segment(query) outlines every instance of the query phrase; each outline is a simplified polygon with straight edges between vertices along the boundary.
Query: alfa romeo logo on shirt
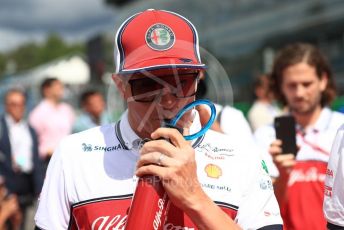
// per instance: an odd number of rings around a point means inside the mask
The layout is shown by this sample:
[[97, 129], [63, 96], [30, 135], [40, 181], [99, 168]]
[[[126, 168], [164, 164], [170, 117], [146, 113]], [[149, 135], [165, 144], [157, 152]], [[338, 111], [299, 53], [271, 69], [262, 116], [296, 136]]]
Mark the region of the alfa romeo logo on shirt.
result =
[[146, 38], [146, 42], [149, 47], [155, 50], [162, 51], [169, 49], [172, 47], [175, 41], [175, 37], [174, 33], [171, 28], [163, 24], [158, 23], [153, 25], [147, 30], [145, 40]]

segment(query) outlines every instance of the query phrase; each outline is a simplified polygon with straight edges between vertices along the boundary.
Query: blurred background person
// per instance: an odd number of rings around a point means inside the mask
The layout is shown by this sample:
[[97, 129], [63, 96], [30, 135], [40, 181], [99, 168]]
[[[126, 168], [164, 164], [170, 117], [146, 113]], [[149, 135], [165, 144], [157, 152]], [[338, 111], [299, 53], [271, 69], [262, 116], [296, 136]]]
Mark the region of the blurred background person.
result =
[[252, 129], [254, 131], [260, 127], [273, 124], [274, 117], [279, 115], [283, 112], [278, 106], [274, 99], [273, 93], [270, 88], [270, 83], [268, 75], [260, 75], [256, 80], [254, 84], [254, 92], [256, 99], [251, 107], [248, 112], [248, 119]]
[[80, 97], [80, 104], [82, 109], [82, 113], [78, 116], [76, 121], [73, 127], [73, 132], [78, 132], [83, 131], [87, 129], [106, 124], [111, 122], [110, 118], [105, 110], [105, 101], [103, 95], [99, 91], [90, 89], [92, 90], [87, 90], [82, 93]]
[[[24, 223], [30, 207], [32, 207], [42, 188], [44, 176], [44, 166], [38, 155], [38, 142], [36, 134], [32, 127], [28, 125], [27, 121], [24, 119], [25, 111], [25, 105], [26, 101], [24, 93], [20, 90], [16, 89], [11, 89], [6, 92], [4, 100], [5, 114], [1, 116], [0, 131], [0, 152], [2, 155], [0, 162], [0, 173], [5, 179], [5, 185], [9, 192], [16, 195], [18, 198], [20, 209], [22, 213]], [[34, 227], [33, 223], [30, 227]]]
[[274, 93], [282, 104], [287, 106], [296, 123], [296, 127], [289, 127], [296, 130], [296, 139], [298, 147], [296, 157], [291, 153], [282, 152], [282, 140], [276, 140], [275, 130], [272, 125], [260, 128], [254, 133], [258, 143], [269, 151], [279, 171], [279, 175], [274, 184], [276, 196], [279, 202], [284, 223], [286, 229], [322, 230], [326, 228], [326, 221], [323, 214], [324, 181], [331, 148], [337, 130], [344, 121], [344, 114], [332, 111], [328, 107], [335, 97], [336, 93], [331, 69], [327, 61], [318, 48], [312, 45], [304, 43], [295, 43], [285, 47], [279, 51], [274, 61], [272, 75]]
[[[223, 133], [232, 137], [235, 137], [245, 141], [249, 140], [253, 140], [252, 132], [248, 123], [246, 119], [241, 111], [231, 106], [227, 105], [223, 106], [219, 104], [214, 104], [216, 109], [216, 120], [213, 124], [211, 128], [216, 131]], [[209, 106], [200, 105], [202, 106], [197, 106], [197, 110], [199, 113], [202, 126], [204, 126], [208, 121], [210, 117], [211, 113]], [[205, 81], [202, 77], [199, 82], [197, 91], [196, 96], [199, 99], [205, 98], [207, 91], [207, 87]]]
[[64, 86], [62, 82], [56, 78], [46, 78], [42, 83], [40, 88], [41, 92], [42, 99], [39, 103], [31, 112], [29, 116], [29, 121], [32, 126], [36, 131], [38, 135], [39, 143], [39, 151], [40, 157], [44, 160], [47, 166], [49, 161], [54, 150], [62, 138], [66, 136], [72, 132], [72, 127], [74, 123], [75, 119], [74, 111], [72, 107], [68, 104], [62, 101], [64, 93]]

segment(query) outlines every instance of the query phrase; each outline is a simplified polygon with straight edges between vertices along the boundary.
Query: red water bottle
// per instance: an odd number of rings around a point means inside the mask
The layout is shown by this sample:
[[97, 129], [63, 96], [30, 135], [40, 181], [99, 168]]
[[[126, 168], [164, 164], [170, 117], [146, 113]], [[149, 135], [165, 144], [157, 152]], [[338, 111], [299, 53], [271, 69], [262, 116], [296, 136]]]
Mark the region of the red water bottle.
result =
[[147, 176], [140, 177], [136, 188], [129, 212], [125, 229], [128, 230], [136, 230], [140, 229], [145, 230], [162, 230], [166, 219], [170, 203], [168, 196], [163, 187], [159, 177], [149, 175]]
[[[159, 177], [151, 175], [140, 177], [135, 191], [128, 215], [125, 230], [162, 230], [164, 226], [170, 205], [170, 201], [168, 196], [164, 189], [164, 188]], [[171, 128], [177, 129], [181, 134], [184, 129], [177, 127], [170, 124], [169, 120], [164, 120], [161, 126]]]

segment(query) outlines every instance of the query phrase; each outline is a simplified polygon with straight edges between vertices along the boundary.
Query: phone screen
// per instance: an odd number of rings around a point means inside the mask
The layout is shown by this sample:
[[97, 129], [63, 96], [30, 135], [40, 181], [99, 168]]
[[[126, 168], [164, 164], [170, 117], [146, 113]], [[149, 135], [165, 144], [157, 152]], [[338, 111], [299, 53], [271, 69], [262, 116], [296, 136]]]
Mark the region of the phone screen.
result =
[[276, 133], [276, 138], [281, 140], [282, 142], [282, 152], [286, 154], [289, 153], [293, 153], [295, 156], [297, 152], [296, 138], [295, 121], [294, 117], [290, 116], [278, 116], [280, 117], [276, 117], [274, 121], [274, 125]]

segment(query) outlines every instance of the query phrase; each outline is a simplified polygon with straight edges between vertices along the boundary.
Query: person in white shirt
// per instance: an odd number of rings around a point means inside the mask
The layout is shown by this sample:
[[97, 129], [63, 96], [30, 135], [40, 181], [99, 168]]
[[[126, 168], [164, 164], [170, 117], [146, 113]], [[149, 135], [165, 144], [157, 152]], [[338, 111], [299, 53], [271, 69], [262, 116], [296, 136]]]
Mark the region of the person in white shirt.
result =
[[337, 230], [344, 229], [344, 194], [343, 190], [344, 186], [344, 124], [338, 131], [332, 147], [326, 172], [325, 184], [324, 201], [324, 206], [323, 206], [325, 217], [327, 221], [327, 228], [330, 230]]
[[[223, 133], [227, 135], [231, 138], [237, 139], [237, 141], [242, 141], [253, 140], [253, 134], [249, 125], [249, 124], [244, 115], [240, 110], [228, 105], [223, 106], [219, 104], [214, 104], [216, 111], [216, 119], [211, 128], [215, 131]], [[211, 112], [208, 106], [202, 105], [196, 107], [200, 115], [200, 118], [202, 125], [205, 125], [211, 116]], [[196, 98], [200, 99], [205, 98], [208, 90], [207, 86], [203, 78], [199, 80], [196, 96]]]
[[[36, 134], [32, 127], [28, 123], [25, 118], [25, 106], [26, 100], [25, 95], [20, 89], [9, 89], [6, 93], [4, 99], [5, 113], [0, 119], [0, 173], [5, 179], [5, 184], [10, 194], [15, 194], [18, 198], [20, 209], [23, 216], [23, 226], [26, 220], [26, 215], [41, 191], [45, 174], [44, 169], [44, 165], [38, 154], [38, 142]], [[33, 223], [31, 219], [31, 229]]]
[[257, 98], [251, 107], [248, 112], [248, 119], [250, 124], [253, 131], [257, 130], [260, 127], [273, 124], [274, 118], [277, 116], [282, 114], [282, 111], [274, 100], [273, 94], [270, 88], [269, 77], [266, 75], [260, 75], [256, 80], [254, 84], [254, 91]]
[[[260, 158], [249, 145], [241, 145], [226, 139], [224, 135], [210, 130], [193, 141], [187, 141], [175, 128], [160, 128], [163, 121], [172, 119], [184, 106], [195, 100], [198, 79], [203, 73], [205, 66], [200, 59], [197, 33], [190, 21], [175, 13], [167, 11], [150, 9], [133, 15], [122, 24], [116, 35], [117, 66], [113, 79], [118, 89], [127, 103], [128, 109], [117, 123], [101, 126], [72, 135], [64, 139], [52, 156], [40, 199], [35, 219], [38, 229], [124, 229], [127, 219], [127, 215], [136, 185], [136, 176], [154, 175], [160, 178], [171, 202], [166, 222], [159, 224], [160, 229], [266, 229], [277, 230], [282, 229], [282, 221], [270, 178], [263, 166]], [[196, 110], [186, 112], [177, 125], [190, 133], [199, 128], [200, 122]], [[140, 218], [146, 218], [146, 213], [152, 210], [144, 210]]]

